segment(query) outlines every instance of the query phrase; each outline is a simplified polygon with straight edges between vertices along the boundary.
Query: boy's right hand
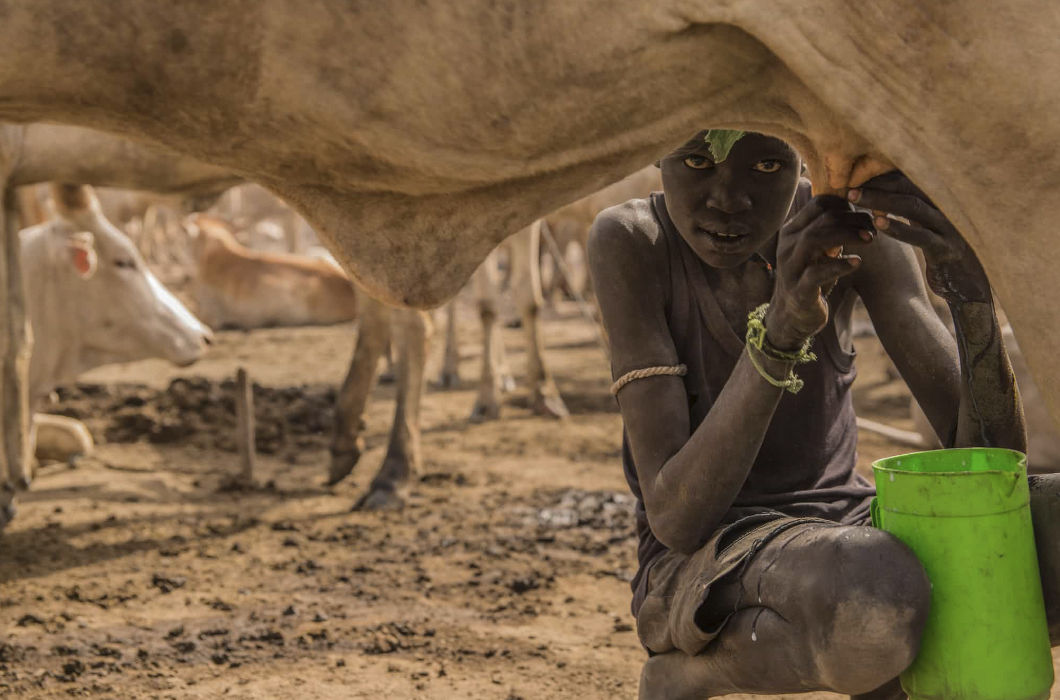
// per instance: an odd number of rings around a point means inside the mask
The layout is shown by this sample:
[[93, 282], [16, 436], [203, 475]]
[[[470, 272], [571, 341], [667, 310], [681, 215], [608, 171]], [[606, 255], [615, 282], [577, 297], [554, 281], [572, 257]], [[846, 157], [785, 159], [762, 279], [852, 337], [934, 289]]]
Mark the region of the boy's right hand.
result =
[[764, 321], [769, 343], [780, 350], [795, 350], [824, 327], [828, 319], [828, 307], [825, 297], [839, 278], [856, 270], [861, 262], [860, 256], [835, 252], [870, 243], [876, 234], [872, 217], [869, 213], [855, 211], [845, 199], [832, 195], [822, 195], [813, 198], [782, 227], [778, 239], [776, 280], [772, 299]]

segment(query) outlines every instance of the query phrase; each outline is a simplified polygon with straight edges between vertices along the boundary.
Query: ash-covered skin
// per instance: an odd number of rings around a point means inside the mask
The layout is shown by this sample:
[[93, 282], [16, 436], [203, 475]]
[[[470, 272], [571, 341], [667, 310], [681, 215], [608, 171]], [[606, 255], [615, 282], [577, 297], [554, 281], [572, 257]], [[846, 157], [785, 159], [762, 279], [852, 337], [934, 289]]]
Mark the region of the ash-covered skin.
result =
[[[1022, 412], [981, 265], [955, 228], [902, 174], [894, 172], [871, 180], [844, 199], [833, 195], [816, 196], [789, 218], [801, 164], [797, 153], [779, 140], [751, 132], [736, 142], [725, 161], [715, 163], [701, 131], [660, 162], [667, 210], [680, 235], [705, 264], [706, 281], [732, 328], [742, 337], [749, 311], [768, 301], [767, 340], [777, 348], [794, 349], [821, 330], [832, 315], [838, 338], [848, 338], [855, 295], [863, 300], [883, 344], [946, 446], [993, 445], [1025, 450]], [[879, 699], [904, 697], [892, 681], [914, 657], [929, 603], [927, 581], [916, 559], [892, 536], [866, 527], [801, 525], [760, 547], [743, 568], [717, 581], [694, 619], [705, 630], [724, 625], [719, 636], [695, 656], [676, 650], [653, 655], [642, 673], [641, 697], [679, 698], [739, 692], [782, 693], [822, 689]], [[743, 353], [702, 423], [692, 426], [683, 379], [664, 375], [631, 382], [617, 395], [652, 533], [672, 551], [695, 555], [727, 514], [751, 469], [783, 391], [766, 382]], [[638, 368], [679, 363], [666, 316], [668, 271], [660, 242], [661, 230], [646, 200], [632, 200], [599, 216], [590, 239], [589, 260], [611, 346], [613, 377]], [[955, 312], [960, 347], [932, 310], [914, 252], [905, 242], [923, 247], [932, 286], [945, 295]], [[1056, 515], [1035, 515], [1040, 546], [1057, 548]], [[792, 364], [764, 357], [761, 362], [773, 377], [785, 376]], [[866, 636], [865, 625], [883, 622], [886, 629]], [[1056, 565], [1043, 567], [1043, 576], [1060, 577]], [[1060, 485], [1055, 480], [1043, 487], [1056, 498]], [[887, 213], [907, 219], [909, 225], [883, 216]], [[1058, 591], [1057, 581], [1047, 581], [1046, 590]], [[1057, 625], [1055, 601], [1049, 623]]]
[[[933, 292], [944, 299], [950, 307], [962, 369], [962, 403], [968, 410], [961, 414], [953, 435], [942, 439], [945, 446], [970, 445], [1012, 447], [1015, 433], [1022, 430], [1022, 406], [1009, 359], [1004, 349], [988, 278], [973, 251], [957, 230], [922, 191], [900, 173], [895, 171], [870, 179], [862, 187], [849, 190], [848, 200], [873, 211], [875, 227], [890, 236], [921, 249], [926, 262], [926, 279]], [[1027, 450], [1024, 435], [1013, 449]]]

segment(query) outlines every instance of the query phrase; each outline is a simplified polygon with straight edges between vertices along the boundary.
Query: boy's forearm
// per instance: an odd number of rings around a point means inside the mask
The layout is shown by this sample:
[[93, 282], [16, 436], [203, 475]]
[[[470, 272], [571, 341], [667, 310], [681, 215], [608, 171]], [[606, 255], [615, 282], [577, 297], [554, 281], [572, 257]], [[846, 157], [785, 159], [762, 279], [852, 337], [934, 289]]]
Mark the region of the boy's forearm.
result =
[[1022, 407], [1012, 368], [1003, 343], [1001, 331], [992, 302], [950, 302], [961, 367], [961, 390], [956, 431], [950, 446], [956, 447], [979, 446], [1001, 447], [1026, 451], [1026, 436]]
[[[695, 550], [713, 533], [735, 501], [752, 467], [783, 392], [765, 381], [751, 363], [745, 351], [736, 365], [728, 381], [708, 414], [681, 450], [667, 461], [657, 476], [655, 491], [666, 505], [659, 512], [666, 512], [666, 530], [683, 533], [680, 549]], [[760, 362], [765, 370], [775, 377], [784, 377], [793, 368], [791, 363], [764, 358]]]

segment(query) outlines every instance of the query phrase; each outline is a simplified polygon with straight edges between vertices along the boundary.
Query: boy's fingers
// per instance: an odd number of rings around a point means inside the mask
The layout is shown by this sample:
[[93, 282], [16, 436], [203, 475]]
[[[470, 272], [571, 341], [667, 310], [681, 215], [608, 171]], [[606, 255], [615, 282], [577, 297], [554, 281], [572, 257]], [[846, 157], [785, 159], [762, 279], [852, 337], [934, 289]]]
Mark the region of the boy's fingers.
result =
[[834, 195], [821, 195], [813, 198], [781, 227], [781, 236], [802, 230], [817, 218], [825, 215], [833, 211], [852, 211], [850, 204], [842, 198]]
[[952, 227], [944, 215], [924, 200], [912, 195], [896, 194], [879, 190], [865, 188], [861, 190], [857, 205], [868, 209], [884, 211], [899, 216], [928, 228], [941, 232], [950, 231]]
[[856, 255], [846, 255], [836, 258], [828, 258], [815, 263], [807, 267], [802, 276], [801, 283], [806, 285], [815, 290], [834, 283], [837, 279], [853, 272], [860, 266], [862, 259]]
[[935, 253], [940, 252], [946, 248], [944, 241], [936, 232], [915, 224], [907, 224], [884, 217], [879, 217], [875, 220], [876, 228], [880, 232], [904, 243], [918, 247], [928, 253]]
[[864, 212], [829, 212], [821, 216], [809, 226], [804, 229], [798, 241], [798, 259], [809, 261], [819, 257], [826, 251], [839, 247], [858, 247], [871, 242], [875, 236], [872, 216]]

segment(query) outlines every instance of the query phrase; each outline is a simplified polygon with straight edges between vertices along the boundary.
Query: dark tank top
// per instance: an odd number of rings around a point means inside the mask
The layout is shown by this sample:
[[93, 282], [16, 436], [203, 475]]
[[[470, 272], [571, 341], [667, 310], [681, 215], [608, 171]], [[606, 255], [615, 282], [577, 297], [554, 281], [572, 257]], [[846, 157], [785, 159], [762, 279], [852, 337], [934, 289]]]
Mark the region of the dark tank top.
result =
[[[750, 515], [774, 510], [795, 517], [813, 516], [841, 522], [852, 522], [865, 518], [873, 487], [854, 471], [856, 463], [857, 429], [850, 388], [856, 374], [853, 354], [841, 349], [832, 317], [824, 328], [812, 341], [811, 349], [819, 360], [798, 367], [797, 372], [806, 384], [798, 394], [783, 394], [746, 481], [722, 522], [723, 526]], [[745, 348], [743, 338], [734, 333], [706, 280], [704, 264], [679, 234], [668, 216], [662, 192], [651, 196], [652, 211], [662, 231], [658, 245], [667, 258], [670, 278], [666, 317], [679, 359], [689, 369], [684, 379], [691, 425], [693, 432], [709, 412]], [[669, 550], [651, 533], [627, 436], [623, 435], [623, 472], [636, 499], [635, 507], [639, 569], [632, 581], [634, 615], [646, 596], [646, 574], [652, 563]], [[801, 188], [791, 213], [808, 200], [809, 193]]]

